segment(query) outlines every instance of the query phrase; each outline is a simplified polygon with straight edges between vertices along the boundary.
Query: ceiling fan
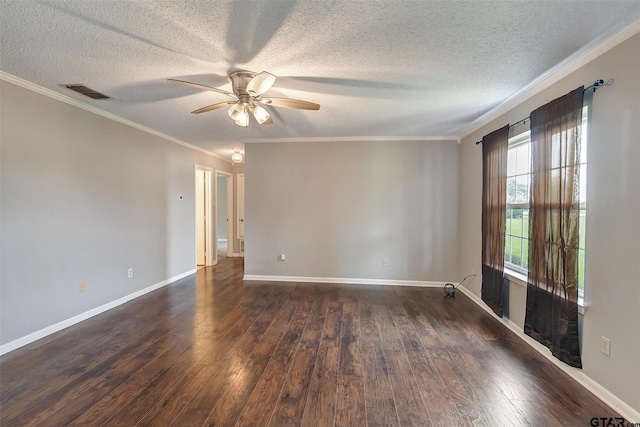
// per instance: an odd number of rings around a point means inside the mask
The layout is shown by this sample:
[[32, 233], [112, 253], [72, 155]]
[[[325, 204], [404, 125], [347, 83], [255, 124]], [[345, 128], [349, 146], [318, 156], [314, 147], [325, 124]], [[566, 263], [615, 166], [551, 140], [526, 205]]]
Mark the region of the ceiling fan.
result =
[[243, 127], [248, 127], [250, 112], [259, 124], [272, 124], [273, 120], [267, 109], [259, 105], [309, 110], [318, 110], [321, 105], [311, 102], [289, 98], [275, 97], [263, 97], [264, 93], [273, 86], [276, 76], [265, 71], [259, 73], [243, 70], [233, 72], [229, 75], [232, 85], [232, 92], [196, 83], [175, 79], [167, 79], [169, 81], [223, 94], [229, 96], [231, 100], [210, 105], [191, 111], [194, 115], [222, 108], [231, 104], [228, 114], [237, 125]]

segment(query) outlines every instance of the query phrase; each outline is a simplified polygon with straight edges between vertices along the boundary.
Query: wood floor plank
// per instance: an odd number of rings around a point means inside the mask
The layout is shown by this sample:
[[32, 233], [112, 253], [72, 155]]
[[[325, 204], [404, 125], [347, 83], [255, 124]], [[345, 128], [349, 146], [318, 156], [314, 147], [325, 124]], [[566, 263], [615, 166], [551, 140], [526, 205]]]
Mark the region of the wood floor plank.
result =
[[308, 321], [315, 302], [311, 301], [304, 301], [300, 304], [278, 346], [261, 375], [250, 397], [246, 403], [237, 424], [244, 426], [267, 426], [270, 420], [286, 376], [290, 368], [290, 364], [297, 349], [300, 339]]
[[102, 425], [112, 417], [117, 412], [146, 388], [167, 369], [167, 354], [175, 354], [183, 348], [184, 343], [178, 340], [169, 337], [162, 340], [153, 356], [149, 358], [149, 362], [123, 382], [108, 393], [74, 420], [69, 423], [69, 427], [77, 427], [98, 425]]
[[388, 370], [389, 378], [397, 410], [400, 425], [432, 425], [429, 416], [415, 379], [412, 367], [406, 353], [400, 336], [393, 321], [391, 312], [379, 306], [374, 306], [374, 318], [377, 324], [382, 346], [382, 353]]
[[216, 266], [198, 269], [198, 273], [0, 357], [0, 425], [14, 427], [37, 425], [58, 426], [146, 425], [199, 426], [406, 426], [590, 425], [591, 417], [619, 416], [463, 294], [445, 300], [441, 289], [353, 285], [243, 281], [243, 259], [226, 257]]
[[343, 315], [342, 303], [336, 301], [330, 303], [323, 331], [322, 339], [324, 344], [336, 347], [339, 347], [341, 338], [340, 333], [342, 325], [342, 313]]
[[553, 414], [547, 406], [532, 405], [531, 402], [525, 401], [511, 400], [510, 404], [514, 406], [526, 419], [530, 426], [563, 427], [570, 425], [562, 422]]
[[338, 391], [337, 396], [335, 426], [366, 426], [366, 412], [364, 394], [364, 381], [360, 342], [360, 329], [359, 306], [356, 300], [348, 300], [344, 299], [343, 307], [342, 329], [341, 333], [342, 339], [340, 350], [340, 364], [338, 376]]
[[207, 365], [194, 366], [194, 370], [185, 374], [182, 378], [179, 378], [175, 385], [168, 387], [168, 391], [162, 399], [154, 406], [146, 414], [137, 425], [140, 426], [165, 426], [170, 425], [177, 416], [199, 389], [206, 384], [208, 379], [211, 378], [215, 371], [214, 367]]
[[[89, 370], [73, 381], [56, 390], [23, 411], [19, 415], [2, 422], [7, 424], [22, 425], [29, 423], [37, 424], [46, 421], [50, 425], [66, 425], [73, 420], [98, 401], [108, 392], [122, 383], [131, 375], [147, 363], [154, 354], [158, 346], [156, 341], [150, 343], [149, 347], [141, 349], [131, 357], [126, 356], [127, 349], [111, 357], [93, 369]], [[67, 403], [73, 401], [73, 406]], [[150, 346], [152, 351], [147, 351]]]
[[336, 402], [335, 426], [340, 426], [349, 427], [366, 426], [366, 412], [364, 394], [364, 382], [363, 377], [354, 375], [339, 375], [338, 380], [338, 390]]
[[105, 426], [127, 426], [131, 425], [131, 420], [143, 420], [151, 410], [165, 400], [172, 389], [182, 379], [186, 377], [198, 377], [198, 374], [205, 368], [201, 365], [193, 364], [183, 364], [177, 361], [168, 368], [160, 373], [156, 379], [139, 393], [125, 405], [105, 423]]
[[226, 391], [221, 394], [213, 409], [205, 421], [205, 425], [216, 426], [227, 426], [234, 425], [242, 412], [246, 403], [284, 334], [299, 304], [296, 299], [287, 299], [284, 303], [263, 334], [254, 337], [255, 341], [239, 359], [238, 366], [238, 374], [232, 373], [225, 378], [222, 383], [222, 389]]
[[360, 329], [359, 310], [356, 304], [344, 308], [343, 313], [342, 322], [341, 341], [340, 374], [345, 375], [359, 377], [363, 377], [360, 338]]
[[280, 300], [272, 301], [261, 310], [260, 314], [256, 316], [252, 324], [239, 337], [236, 341], [229, 345], [228, 349], [218, 360], [216, 371], [214, 375], [195, 395], [174, 420], [173, 424], [178, 426], [187, 425], [202, 425], [219, 401], [223, 394], [227, 392], [225, 385], [229, 382], [233, 382], [235, 386], [244, 383], [250, 369], [245, 369], [239, 357], [240, 355], [245, 356], [251, 353], [256, 337], [263, 335], [271, 323], [268, 319], [273, 319], [279, 309]]
[[[90, 336], [89, 329], [80, 333], [78, 339], [72, 339], [67, 335], [63, 336], [62, 344], [54, 341], [47, 350], [51, 352], [48, 357], [42, 357], [43, 352], [33, 351], [25, 355], [25, 360], [13, 360], [2, 367], [7, 374], [2, 375], [2, 384], [0, 392], [2, 402], [11, 399], [16, 403], [15, 397], [17, 393], [34, 397], [39, 393], [51, 393], [53, 389], [45, 390], [43, 384], [53, 387], [61, 387], [76, 379], [85, 372], [91, 370], [119, 352], [140, 340], [140, 335], [133, 334], [123, 325], [127, 324], [125, 316], [118, 315], [106, 322], [99, 324], [99, 329], [92, 332], [103, 337], [104, 341], [96, 343]], [[149, 325], [142, 325], [136, 321], [136, 326], [141, 328], [143, 334], [159, 335], [157, 331], [143, 329]], [[21, 375], [25, 366], [36, 367], [33, 375], [27, 376]], [[54, 379], [55, 383], [50, 383], [48, 379]], [[61, 381], [66, 375], [67, 381]]]
[[[264, 329], [264, 323], [255, 324], [257, 319], [264, 315], [265, 311], [269, 308], [274, 311], [278, 305], [278, 300], [269, 298], [270, 293], [259, 293], [265, 298], [251, 302], [248, 301], [246, 306], [237, 307], [235, 311], [239, 313], [223, 317], [211, 330], [205, 329], [199, 329], [193, 339], [205, 348], [205, 353], [199, 363], [208, 363], [213, 365], [217, 365], [220, 359], [226, 357], [229, 353], [229, 348], [233, 346], [239, 346], [243, 345], [243, 339], [250, 339]], [[269, 315], [268, 311], [265, 315]], [[255, 329], [263, 327], [258, 330]]]
[[364, 384], [367, 425], [374, 425], [398, 426], [399, 422], [391, 385], [388, 376], [388, 371], [382, 351], [382, 346], [374, 319], [372, 304], [362, 304], [360, 314], [361, 324], [362, 356], [364, 375]]
[[[391, 311], [394, 315], [393, 319], [403, 344], [406, 353], [413, 370], [414, 375], [431, 421], [434, 426], [447, 425], [471, 425], [480, 419], [479, 411], [472, 400], [463, 389], [462, 382], [451, 376], [449, 372], [436, 369], [431, 357], [434, 338], [419, 331], [421, 325], [425, 323], [424, 314], [419, 311], [412, 310], [410, 315], [403, 303], [399, 303], [392, 306]], [[409, 299], [413, 299], [416, 295], [412, 295]], [[446, 377], [446, 382], [442, 379]]]
[[328, 427], [334, 425], [335, 416], [337, 385], [337, 381], [339, 362], [339, 347], [322, 343], [318, 351], [318, 359], [315, 365], [306, 406], [302, 421], [301, 426], [306, 427]]
[[503, 386], [494, 382], [491, 376], [487, 371], [487, 366], [483, 366], [473, 357], [466, 354], [461, 355], [453, 355], [450, 363], [454, 370], [458, 372], [460, 377], [465, 377], [465, 383], [472, 391], [476, 397], [477, 401], [481, 400], [483, 417], [490, 420], [491, 424], [498, 425], [528, 425], [528, 422], [520, 410], [512, 405], [507, 397]]
[[323, 329], [329, 307], [329, 300], [323, 299], [315, 304], [309, 323], [305, 329], [292, 360], [290, 369], [285, 378], [280, 394], [269, 423], [270, 426], [299, 426], [301, 423], [314, 370]]

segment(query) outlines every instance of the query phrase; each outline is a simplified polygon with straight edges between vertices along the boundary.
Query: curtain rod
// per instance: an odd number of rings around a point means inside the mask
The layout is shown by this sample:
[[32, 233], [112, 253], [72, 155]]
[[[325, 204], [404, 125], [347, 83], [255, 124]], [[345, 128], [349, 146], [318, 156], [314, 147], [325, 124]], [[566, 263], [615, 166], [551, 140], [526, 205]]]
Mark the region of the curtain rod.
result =
[[[605, 85], [605, 81], [601, 79], [597, 79], [592, 85], [587, 87], [583, 89], [583, 91], [587, 91], [588, 90], [593, 89], [594, 93], [596, 92], [597, 88], [598, 88]], [[531, 118], [528, 116], [514, 123], [509, 126], [510, 129], [519, 125], [522, 124], [527, 123], [525, 122]], [[611, 85], [613, 83], [612, 79], [607, 82], [607, 85]], [[477, 145], [482, 143], [482, 140], [475, 142], [476, 146]]]

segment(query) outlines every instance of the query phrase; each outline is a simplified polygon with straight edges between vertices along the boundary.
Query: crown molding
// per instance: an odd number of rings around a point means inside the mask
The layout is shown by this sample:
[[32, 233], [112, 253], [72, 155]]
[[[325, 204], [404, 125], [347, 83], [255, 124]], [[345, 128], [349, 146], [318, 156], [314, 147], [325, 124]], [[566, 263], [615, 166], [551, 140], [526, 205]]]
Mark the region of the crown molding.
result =
[[429, 141], [458, 141], [458, 136], [351, 136], [349, 137], [345, 136], [343, 137], [298, 137], [276, 138], [263, 138], [245, 139], [241, 141], [244, 143], [276, 143], [299, 142], [395, 142], [418, 141], [426, 142]]
[[28, 81], [0, 70], [0, 79], [48, 97], [109, 119], [134, 128], [144, 132], [161, 138], [165, 140], [193, 150], [198, 151], [227, 162], [231, 164], [231, 161], [215, 153], [150, 128], [140, 124], [84, 103], [72, 98]]
[[591, 49], [579, 55], [575, 58], [571, 58], [546, 72], [526, 86], [474, 121], [459, 135], [459, 141], [505, 114], [523, 102], [541, 92], [608, 51], [640, 32], [640, 19], [633, 23], [614, 35], [595, 46]]

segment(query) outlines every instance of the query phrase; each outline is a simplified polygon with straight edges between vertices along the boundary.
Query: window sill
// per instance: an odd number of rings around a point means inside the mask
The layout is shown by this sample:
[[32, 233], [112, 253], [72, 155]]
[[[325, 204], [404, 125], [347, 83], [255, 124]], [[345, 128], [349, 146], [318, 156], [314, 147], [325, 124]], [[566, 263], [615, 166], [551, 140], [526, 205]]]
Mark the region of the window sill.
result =
[[[510, 284], [512, 283], [519, 286], [526, 288], [527, 286], [527, 276], [523, 274], [507, 268], [505, 268], [504, 272], [508, 279]], [[584, 304], [584, 300], [581, 298], [579, 298], [578, 305], [578, 311], [580, 315], [585, 315], [587, 308]]]

